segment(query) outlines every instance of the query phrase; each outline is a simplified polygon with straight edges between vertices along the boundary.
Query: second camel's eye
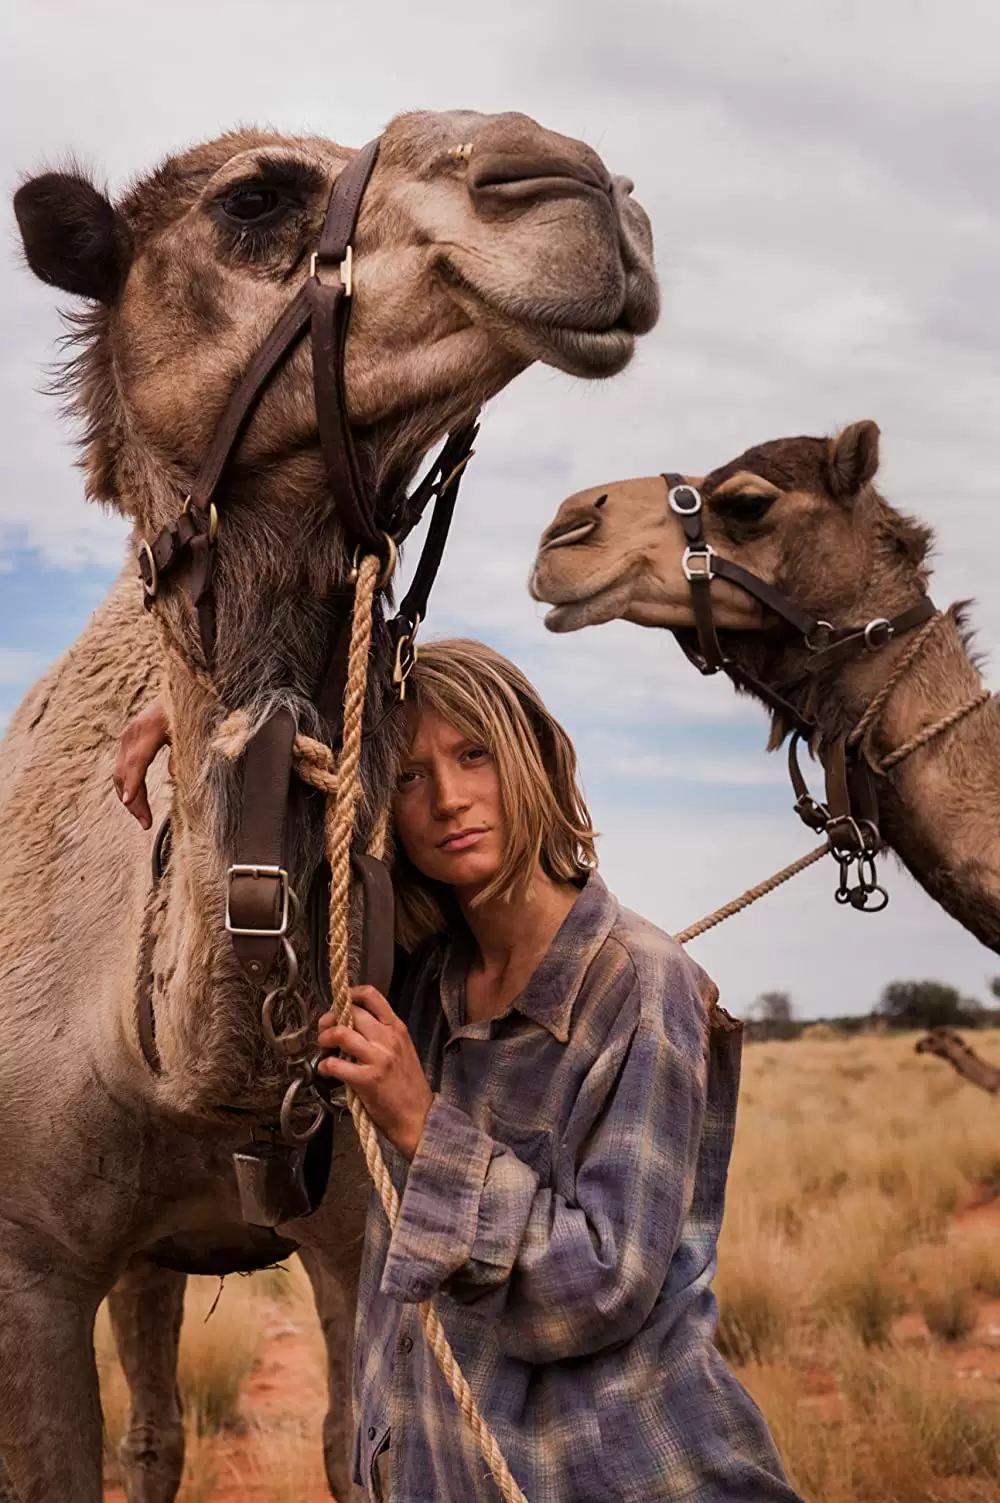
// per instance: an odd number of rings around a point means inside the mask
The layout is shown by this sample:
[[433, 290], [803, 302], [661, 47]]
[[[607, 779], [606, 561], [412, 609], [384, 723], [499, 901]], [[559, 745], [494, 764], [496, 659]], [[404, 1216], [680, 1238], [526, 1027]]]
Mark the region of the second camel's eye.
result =
[[748, 493], [726, 495], [717, 499], [714, 503], [714, 509], [727, 518], [743, 522], [756, 522], [762, 520], [778, 498], [776, 495], [764, 495]]
[[275, 217], [284, 206], [284, 199], [277, 189], [264, 185], [245, 184], [230, 191], [221, 202], [222, 212], [227, 218], [241, 224], [258, 223]]

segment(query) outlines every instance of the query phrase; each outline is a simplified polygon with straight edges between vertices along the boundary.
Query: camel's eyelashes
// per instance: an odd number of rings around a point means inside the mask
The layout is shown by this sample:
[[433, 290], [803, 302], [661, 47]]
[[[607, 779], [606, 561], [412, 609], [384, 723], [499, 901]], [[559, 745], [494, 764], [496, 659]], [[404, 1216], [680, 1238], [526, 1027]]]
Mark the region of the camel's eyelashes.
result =
[[219, 202], [220, 211], [227, 219], [241, 226], [252, 225], [259, 226], [263, 223], [275, 220], [288, 206], [285, 196], [276, 188], [258, 183], [247, 183], [232, 189]]

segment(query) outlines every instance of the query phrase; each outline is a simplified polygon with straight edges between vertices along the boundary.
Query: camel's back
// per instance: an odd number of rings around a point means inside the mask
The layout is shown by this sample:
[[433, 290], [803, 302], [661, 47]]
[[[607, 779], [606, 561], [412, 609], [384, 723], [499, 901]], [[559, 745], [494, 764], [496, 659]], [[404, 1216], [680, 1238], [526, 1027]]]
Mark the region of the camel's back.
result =
[[134, 919], [147, 871], [149, 839], [121, 809], [110, 781], [118, 737], [128, 720], [156, 690], [159, 653], [132, 571], [120, 578], [75, 643], [29, 691], [13, 717], [0, 749], [0, 991], [6, 994], [28, 970], [44, 991], [57, 984], [67, 967], [85, 970], [122, 942]]

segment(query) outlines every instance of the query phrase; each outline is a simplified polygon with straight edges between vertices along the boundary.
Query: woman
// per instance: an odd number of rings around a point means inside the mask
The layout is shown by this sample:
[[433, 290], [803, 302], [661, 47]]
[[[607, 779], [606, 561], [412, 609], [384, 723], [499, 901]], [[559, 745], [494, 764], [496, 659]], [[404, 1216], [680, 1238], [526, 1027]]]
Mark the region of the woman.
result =
[[[480, 642], [452, 640], [424, 646], [409, 683], [410, 744], [401, 764], [393, 804], [399, 933], [413, 957], [396, 1006], [367, 986], [355, 989], [353, 1027], [321, 1019], [322, 1072], [353, 1087], [380, 1128], [402, 1203], [392, 1235], [376, 1196], [369, 1217], [359, 1299], [355, 1377], [356, 1479], [370, 1499], [407, 1503], [467, 1503], [499, 1497], [422, 1335], [416, 1304], [434, 1298], [452, 1347], [529, 1503], [693, 1502], [795, 1503], [764, 1421], [713, 1346], [716, 1308], [711, 1286], [736, 1109], [741, 1031], [717, 1006], [715, 985], [667, 936], [619, 905], [598, 876], [590, 818], [577, 786], [573, 747], [522, 673]], [[116, 779], [137, 807], [143, 761], [158, 735], [134, 733]]]

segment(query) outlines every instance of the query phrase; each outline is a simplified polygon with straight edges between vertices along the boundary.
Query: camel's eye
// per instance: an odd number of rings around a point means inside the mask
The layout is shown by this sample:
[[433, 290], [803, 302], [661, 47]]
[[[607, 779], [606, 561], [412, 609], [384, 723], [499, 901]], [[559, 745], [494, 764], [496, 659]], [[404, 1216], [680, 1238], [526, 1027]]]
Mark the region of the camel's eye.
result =
[[258, 183], [247, 183], [233, 188], [220, 200], [219, 207], [225, 218], [239, 225], [259, 225], [277, 218], [287, 206], [286, 199], [277, 188]]
[[776, 494], [764, 495], [756, 493], [732, 493], [717, 497], [713, 502], [713, 509], [721, 515], [723, 519], [746, 523], [761, 522], [778, 498]]

